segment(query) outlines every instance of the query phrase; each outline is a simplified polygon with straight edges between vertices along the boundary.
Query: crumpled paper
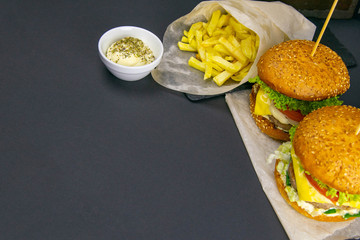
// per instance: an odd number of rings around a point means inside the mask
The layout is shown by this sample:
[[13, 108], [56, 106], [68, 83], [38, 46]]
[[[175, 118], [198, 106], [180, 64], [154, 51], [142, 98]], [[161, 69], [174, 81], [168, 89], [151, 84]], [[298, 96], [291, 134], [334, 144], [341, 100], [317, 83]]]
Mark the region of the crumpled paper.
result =
[[[215, 95], [225, 93], [233, 89], [246, 82], [248, 79], [257, 75], [257, 71], [256, 64], [261, 55], [272, 46], [289, 39], [306, 39], [311, 40], [315, 31], [315, 25], [308, 20], [296, 10], [290, 6], [280, 2], [267, 2], [244, 0], [228, 0], [224, 1], [205, 1], [198, 4], [191, 12], [175, 21], [168, 26], [163, 38], [164, 50], [163, 59], [156, 69], [152, 71], [152, 75], [155, 81], [161, 85], [170, 89], [190, 94], [199, 95]], [[217, 86], [211, 79], [203, 80], [203, 73], [188, 66], [188, 60], [195, 53], [184, 52], [178, 49], [177, 42], [180, 41], [184, 30], [188, 30], [193, 23], [200, 21], [208, 21], [214, 11], [219, 9], [228, 12], [241, 23], [256, 33], [260, 38], [260, 44], [256, 59], [247, 76], [240, 82], [228, 81], [221, 87]]]
[[262, 133], [256, 125], [251, 115], [249, 107], [249, 98], [250, 90], [226, 93], [225, 98], [249, 155], [254, 168], [264, 191], [286, 232], [289, 238], [293, 240], [302, 240], [307, 239], [320, 240], [324, 239], [329, 240], [341, 240], [353, 238], [360, 238], [360, 218], [352, 221], [334, 223], [330, 222], [321, 222], [307, 218], [296, 211], [283, 199], [278, 190], [274, 177], [275, 162], [269, 163], [266, 161], [269, 155], [275, 151], [280, 146], [281, 142], [274, 140]]

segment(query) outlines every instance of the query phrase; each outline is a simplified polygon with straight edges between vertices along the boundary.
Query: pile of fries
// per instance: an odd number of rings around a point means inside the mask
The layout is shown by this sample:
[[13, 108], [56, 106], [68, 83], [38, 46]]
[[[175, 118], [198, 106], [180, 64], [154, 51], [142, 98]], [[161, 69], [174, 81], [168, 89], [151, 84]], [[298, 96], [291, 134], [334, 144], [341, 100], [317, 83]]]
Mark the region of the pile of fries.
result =
[[259, 38], [256, 33], [246, 27], [229, 14], [218, 10], [213, 12], [209, 22], [199, 22], [192, 24], [188, 31], [184, 30], [184, 34], [178, 44], [180, 50], [192, 52], [197, 52], [196, 57], [190, 57], [188, 64], [194, 68], [204, 72], [204, 80], [212, 78], [218, 86], [222, 86], [228, 79], [232, 79], [236, 81], [240, 81], [246, 76], [256, 57], [259, 44]]

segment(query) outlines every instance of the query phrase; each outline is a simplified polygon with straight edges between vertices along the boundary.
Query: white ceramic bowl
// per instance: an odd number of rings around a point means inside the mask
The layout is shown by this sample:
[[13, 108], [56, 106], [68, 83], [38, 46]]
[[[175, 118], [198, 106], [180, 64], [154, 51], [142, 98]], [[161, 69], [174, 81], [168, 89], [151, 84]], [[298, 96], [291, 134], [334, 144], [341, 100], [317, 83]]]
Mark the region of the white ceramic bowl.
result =
[[[99, 40], [98, 45], [98, 49], [100, 58], [110, 72], [115, 76], [120, 79], [130, 81], [134, 81], [139, 80], [143, 78], [149, 74], [160, 62], [163, 54], [163, 45], [160, 39], [156, 35], [145, 29], [137, 27], [131, 26], [121, 26], [109, 30], [103, 34]], [[108, 59], [105, 54], [110, 45], [125, 37], [133, 37], [137, 38], [141, 40], [152, 50], [155, 57], [154, 61], [148, 64], [141, 66], [126, 66], [115, 63]]]

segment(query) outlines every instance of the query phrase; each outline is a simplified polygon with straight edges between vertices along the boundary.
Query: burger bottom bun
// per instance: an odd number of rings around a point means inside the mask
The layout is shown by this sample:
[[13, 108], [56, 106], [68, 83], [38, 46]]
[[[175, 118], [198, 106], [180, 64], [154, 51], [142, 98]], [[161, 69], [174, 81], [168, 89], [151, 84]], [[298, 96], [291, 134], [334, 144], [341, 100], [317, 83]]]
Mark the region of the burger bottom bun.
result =
[[280, 176], [282, 176], [276, 171], [276, 167], [280, 160], [278, 159], [277, 158], [276, 162], [274, 174], [275, 176], [275, 180], [279, 191], [281, 195], [291, 207], [292, 207], [298, 212], [303, 215], [307, 217], [318, 221], [329, 222], [340, 222], [352, 220], [355, 218], [351, 218], [345, 219], [340, 216], [332, 216], [332, 217], [324, 215], [325, 214], [313, 217], [303, 209], [295, 202], [291, 202], [288, 197], [286, 192], [285, 191], [285, 186]]
[[256, 84], [254, 84], [252, 88], [252, 90], [250, 94], [250, 109], [253, 119], [254, 119], [256, 124], [262, 132], [274, 139], [276, 140], [285, 141], [289, 141], [290, 139], [289, 133], [286, 132], [280, 129], [276, 128], [274, 123], [260, 115], [258, 115], [254, 114], [256, 100], [257, 88]]

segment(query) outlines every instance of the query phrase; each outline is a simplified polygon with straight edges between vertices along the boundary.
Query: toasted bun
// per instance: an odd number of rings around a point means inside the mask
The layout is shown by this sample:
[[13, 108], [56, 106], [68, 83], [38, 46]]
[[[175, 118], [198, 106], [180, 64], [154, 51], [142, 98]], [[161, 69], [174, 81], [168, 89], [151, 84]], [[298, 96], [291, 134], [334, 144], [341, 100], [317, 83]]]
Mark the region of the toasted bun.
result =
[[275, 176], [275, 180], [279, 191], [281, 195], [291, 207], [292, 207], [298, 212], [303, 215], [307, 217], [318, 221], [331, 222], [341, 222], [351, 220], [355, 218], [351, 218], [345, 219], [340, 216], [335, 216], [331, 217], [323, 214], [323, 215], [316, 216], [314, 217], [312, 216], [303, 209], [295, 202], [291, 202], [288, 197], [286, 192], [285, 191], [285, 185], [284, 185], [282, 180], [281, 179], [281, 175], [277, 172], [276, 167], [279, 162], [279, 160], [276, 161], [276, 162], [274, 174]]
[[294, 149], [296, 154], [299, 158], [305, 170], [318, 179], [329, 186], [343, 192], [353, 194], [360, 194], [360, 133], [356, 135], [360, 122], [360, 109], [355, 107], [342, 105], [343, 106], [336, 106], [326, 107], [313, 111], [304, 118], [296, 130], [293, 140]]
[[268, 50], [259, 60], [257, 65], [259, 78], [276, 91], [293, 98], [308, 101], [316, 101], [325, 99], [339, 95], [347, 91], [350, 86], [350, 78], [346, 66], [339, 55], [325, 45], [319, 44], [313, 57], [311, 57], [311, 53], [314, 46], [315, 42], [307, 40], [290, 40], [276, 45]]
[[282, 141], [289, 141], [290, 137], [288, 133], [282, 130], [275, 127], [274, 123], [263, 117], [264, 116], [254, 114], [255, 105], [256, 101], [256, 94], [257, 94], [255, 89], [256, 87], [257, 86], [253, 85], [252, 90], [250, 94], [250, 109], [252, 116], [255, 121], [256, 124], [262, 132], [274, 139]]

